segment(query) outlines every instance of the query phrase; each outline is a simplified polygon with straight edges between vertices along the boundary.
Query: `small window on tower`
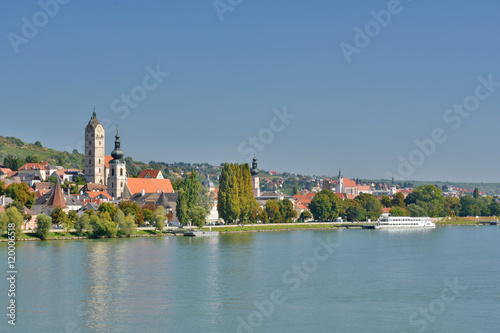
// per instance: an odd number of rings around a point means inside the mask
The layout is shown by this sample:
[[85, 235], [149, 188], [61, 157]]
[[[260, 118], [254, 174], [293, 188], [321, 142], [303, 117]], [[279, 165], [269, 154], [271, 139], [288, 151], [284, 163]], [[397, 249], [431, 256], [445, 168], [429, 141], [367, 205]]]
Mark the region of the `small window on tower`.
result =
[[111, 185], [111, 188], [114, 188], [114, 183], [112, 181]]
[[88, 154], [89, 154], [90, 157], [92, 155], [92, 151], [90, 149]]
[[89, 160], [89, 164], [91, 164], [92, 163], [90, 158]]
[[99, 145], [101, 145], [101, 141], [99, 141]]
[[121, 188], [125, 187], [123, 186], [123, 182], [121, 182]]
[[123, 169], [120, 169], [120, 176], [123, 176]]
[[[101, 160], [99, 158], [98, 163], [101, 164]], [[99, 172], [100, 172], [100, 171], [99, 170]]]
[[88, 145], [90, 146], [91, 145], [91, 141], [88, 141]]
[[114, 176], [114, 168], [112, 168], [111, 171], [111, 175]]

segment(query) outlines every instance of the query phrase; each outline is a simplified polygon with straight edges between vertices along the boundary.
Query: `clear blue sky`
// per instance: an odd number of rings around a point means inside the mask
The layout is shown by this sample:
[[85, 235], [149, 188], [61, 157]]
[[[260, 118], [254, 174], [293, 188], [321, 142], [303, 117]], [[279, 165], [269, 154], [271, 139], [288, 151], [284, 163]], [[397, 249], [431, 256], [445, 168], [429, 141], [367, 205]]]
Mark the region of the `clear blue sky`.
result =
[[[380, 178], [393, 174], [399, 179], [500, 182], [500, 159], [496, 143], [500, 121], [500, 86], [479, 87], [480, 101], [475, 95], [479, 76], [500, 83], [499, 2], [402, 0], [398, 7], [391, 1], [294, 1], [232, 0], [231, 12], [217, 13], [212, 1], [74, 1], [59, 5], [57, 13], [45, 14], [37, 1], [9, 1], [2, 4], [0, 53], [2, 58], [0, 106], [2, 110], [1, 135], [18, 137], [28, 142], [39, 140], [47, 147], [71, 150], [78, 147], [95, 105], [99, 120], [109, 121], [106, 146], [109, 155], [113, 147], [114, 127], [119, 124], [123, 151], [137, 160], [204, 162], [215, 164], [227, 161], [247, 162], [252, 144], [249, 136], [257, 137], [259, 166], [264, 169], [316, 175], [336, 175], [340, 167], [345, 177]], [[355, 47], [355, 26], [372, 35], [369, 42], [358, 37], [358, 48], [347, 63], [340, 44]], [[416, 146], [415, 139], [428, 143], [435, 128], [440, 128], [438, 142], [423, 149]], [[459, 113], [446, 111], [466, 100], [475, 112]], [[382, 15], [378, 24], [371, 13], [389, 8], [393, 11], [390, 21]], [[161, 72], [170, 73], [159, 78], [159, 84], [147, 74], [158, 66]], [[295, 117], [282, 122], [274, 112], [284, 110]], [[131, 107], [121, 100], [122, 95], [132, 95], [136, 98]], [[28, 26], [35, 23], [39, 25], [36, 35]], [[53, 4], [45, 10], [56, 12]]]

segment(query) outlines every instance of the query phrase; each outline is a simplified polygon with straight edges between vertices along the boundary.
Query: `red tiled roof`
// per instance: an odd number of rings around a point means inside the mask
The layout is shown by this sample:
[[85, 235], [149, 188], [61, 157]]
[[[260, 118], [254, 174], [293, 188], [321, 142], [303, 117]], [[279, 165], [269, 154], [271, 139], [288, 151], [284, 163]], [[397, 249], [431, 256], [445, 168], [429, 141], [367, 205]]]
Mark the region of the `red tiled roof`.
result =
[[36, 193], [36, 198], [38, 198], [50, 192], [50, 190], [46, 190], [42, 189], [43, 190], [38, 190], [34, 193]]
[[345, 197], [343, 193], [334, 193], [336, 196], [343, 200], [345, 199]]
[[343, 183], [345, 187], [357, 187], [357, 186], [354, 180], [348, 179], [350, 178], [343, 178]]
[[0, 212], [4, 212], [6, 210], [4, 206], [2, 205], [0, 205]]
[[89, 191], [85, 193], [92, 199], [95, 199], [97, 196], [102, 195], [106, 197], [110, 200], [114, 199], [106, 192], [104, 191]]
[[139, 193], [141, 193], [144, 189], [145, 193], [154, 193], [158, 192], [173, 193], [173, 188], [170, 179], [160, 179], [138, 178], [127, 178], [127, 185], [132, 195]]
[[142, 170], [140, 176], [139, 174], [139, 178], [146, 178], [146, 176], [149, 176], [149, 178], [158, 178], [158, 174], [162, 171], [158, 170]]
[[297, 195], [293, 196], [294, 199], [304, 204], [310, 204], [313, 198], [316, 194], [317, 193], [306, 193], [308, 194], [301, 195]]
[[114, 159], [112, 158], [114, 157], [107, 155], [105, 155], [105, 167], [109, 169], [110, 168], [109, 166], [109, 162]]
[[391, 209], [391, 207], [383, 207], [382, 210], [383, 208], [383, 213], [389, 213]]
[[41, 165], [38, 163], [27, 163], [18, 169], [18, 171], [23, 170], [45, 170], [45, 168]]
[[300, 209], [308, 209], [308, 205], [307, 207], [305, 204], [298, 202], [297, 204], [296, 202], [296, 207]]

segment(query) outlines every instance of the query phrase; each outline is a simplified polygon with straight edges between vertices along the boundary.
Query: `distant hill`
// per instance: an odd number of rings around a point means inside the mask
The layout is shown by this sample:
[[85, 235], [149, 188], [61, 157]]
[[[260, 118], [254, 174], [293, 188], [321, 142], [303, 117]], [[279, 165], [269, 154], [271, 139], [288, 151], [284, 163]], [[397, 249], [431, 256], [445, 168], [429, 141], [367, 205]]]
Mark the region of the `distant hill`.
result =
[[28, 156], [37, 156], [40, 160], [48, 162], [55, 165], [61, 165], [67, 168], [83, 169], [84, 165], [84, 155], [75, 150], [71, 153], [57, 151], [53, 149], [43, 147], [43, 145], [38, 141], [32, 144], [23, 142], [22, 140], [14, 137], [6, 137], [0, 136], [0, 163], [9, 153], [24, 160]]

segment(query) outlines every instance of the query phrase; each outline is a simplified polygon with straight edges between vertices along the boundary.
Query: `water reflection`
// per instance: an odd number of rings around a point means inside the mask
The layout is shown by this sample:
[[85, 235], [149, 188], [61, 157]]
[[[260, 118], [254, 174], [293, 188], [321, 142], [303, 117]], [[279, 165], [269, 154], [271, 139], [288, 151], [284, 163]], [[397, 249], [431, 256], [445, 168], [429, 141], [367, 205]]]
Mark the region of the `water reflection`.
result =
[[79, 314], [86, 319], [87, 327], [95, 331], [109, 331], [108, 325], [113, 316], [113, 321], [120, 322], [120, 317], [123, 317], [128, 311], [129, 306], [127, 302], [123, 302], [122, 299], [128, 287], [129, 283], [135, 277], [127, 275], [127, 269], [126, 271], [127, 257], [126, 246], [118, 240], [112, 241], [95, 241], [85, 243], [85, 249], [87, 261], [83, 263], [86, 276], [84, 279], [85, 283], [84, 299], [78, 310]]

